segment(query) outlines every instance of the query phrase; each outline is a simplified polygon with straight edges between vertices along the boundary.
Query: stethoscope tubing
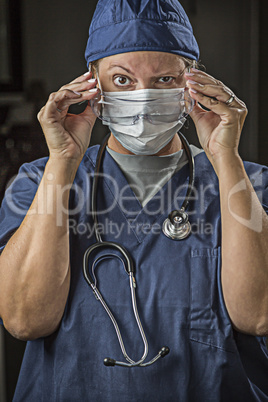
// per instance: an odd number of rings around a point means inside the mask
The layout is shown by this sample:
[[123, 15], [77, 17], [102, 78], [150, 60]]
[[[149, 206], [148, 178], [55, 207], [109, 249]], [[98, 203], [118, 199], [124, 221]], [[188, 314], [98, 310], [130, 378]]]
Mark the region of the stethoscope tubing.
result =
[[[123, 367], [146, 367], [154, 363], [161, 357], [166, 356], [169, 352], [169, 347], [163, 346], [156, 356], [148, 362], [144, 363], [148, 353], [148, 342], [139, 317], [135, 292], [136, 284], [134, 273], [134, 263], [130, 254], [125, 247], [115, 242], [107, 241], [103, 241], [98, 228], [97, 209], [97, 191], [100, 168], [103, 154], [105, 150], [110, 134], [105, 137], [105, 138], [99, 149], [96, 162], [92, 187], [92, 213], [96, 242], [88, 248], [84, 254], [83, 263], [83, 272], [85, 279], [93, 291], [96, 298], [102, 305], [112, 322], [115, 329], [121, 350], [126, 362], [119, 361], [109, 358], [104, 359], [105, 366], [112, 366], [117, 365]], [[95, 259], [91, 267], [94, 281], [89, 271], [89, 259], [91, 254], [105, 248], [111, 248], [118, 251], [125, 259], [126, 265], [121, 257], [116, 254], [106, 254], [106, 257], [116, 257], [120, 259], [124, 266], [125, 270], [129, 276], [129, 281], [131, 293], [132, 306], [135, 318], [144, 346], [144, 351], [142, 357], [137, 361], [132, 360], [127, 353], [117, 321], [111, 311], [97, 287], [97, 282], [94, 270], [99, 258]], [[194, 159], [189, 144], [183, 135], [179, 133], [182, 143], [188, 158], [190, 171], [188, 187], [185, 198], [180, 210], [170, 212], [168, 220], [171, 226], [174, 224], [174, 219], [176, 215], [181, 217], [185, 215], [188, 223], [188, 216], [185, 211], [188, 206], [190, 197], [194, 186], [195, 170]], [[185, 236], [180, 238], [185, 238]]]
[[[131, 365], [131, 367], [138, 366], [143, 363], [146, 358], [148, 354], [148, 344], [140, 319], [138, 312], [136, 298], [135, 289], [136, 285], [134, 275], [134, 268], [132, 260], [128, 252], [124, 247], [113, 242], [102, 242], [100, 243], [96, 243], [91, 246], [87, 250], [84, 255], [83, 266], [83, 271], [85, 279], [92, 289], [95, 295], [96, 299], [100, 301], [106, 312], [110, 318], [114, 326], [118, 339], [122, 353], [125, 358]], [[101, 294], [96, 285], [96, 279], [95, 282], [89, 272], [89, 258], [92, 252], [99, 248], [105, 248], [107, 247], [112, 247], [120, 251], [126, 259], [128, 269], [125, 269], [129, 277], [131, 293], [132, 305], [134, 314], [139, 330], [144, 346], [144, 351], [143, 355], [140, 360], [136, 361], [136, 362], [129, 357], [126, 351], [120, 330], [115, 318]], [[115, 361], [117, 365], [125, 366], [127, 363]], [[92, 266], [92, 271], [94, 272], [95, 260]], [[120, 258], [119, 256], [115, 255], [113, 256]], [[94, 279], [96, 275], [93, 273]]]

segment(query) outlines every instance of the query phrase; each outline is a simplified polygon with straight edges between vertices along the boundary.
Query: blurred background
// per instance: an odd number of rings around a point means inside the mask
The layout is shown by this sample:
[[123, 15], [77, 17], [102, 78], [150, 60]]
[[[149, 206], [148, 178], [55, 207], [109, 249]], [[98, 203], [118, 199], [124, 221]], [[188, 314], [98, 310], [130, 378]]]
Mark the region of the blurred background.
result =
[[[45, 103], [50, 92], [57, 91], [60, 87], [86, 71], [84, 52], [88, 34], [88, 27], [98, 0], [60, 0], [56, 1], [40, 0], [0, 0], [0, 203], [5, 189], [16, 173], [21, 164], [47, 155], [47, 147], [36, 116], [39, 110]], [[240, 146], [240, 153], [244, 159], [264, 164], [268, 163], [268, 146], [266, 101], [267, 87], [267, 69], [268, 5], [266, 0], [226, 0], [220, 3], [213, 0], [180, 0], [192, 23], [201, 51], [201, 63], [205, 65], [207, 72], [219, 79], [232, 89], [237, 96], [246, 102], [249, 111]], [[0, 325], [0, 402], [10, 402], [12, 398], [25, 346], [24, 342], [14, 340]], [[97, 121], [92, 138], [91, 144], [99, 143], [107, 130]], [[184, 129], [184, 133], [191, 143], [198, 144], [193, 125], [189, 120]]]

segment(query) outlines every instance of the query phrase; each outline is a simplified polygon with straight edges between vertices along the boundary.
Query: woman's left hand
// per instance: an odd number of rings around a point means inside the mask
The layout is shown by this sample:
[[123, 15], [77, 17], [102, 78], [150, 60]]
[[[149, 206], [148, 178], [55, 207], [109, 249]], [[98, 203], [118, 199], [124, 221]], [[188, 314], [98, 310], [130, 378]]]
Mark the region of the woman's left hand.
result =
[[[190, 91], [191, 97], [196, 100], [196, 104], [191, 114], [191, 117], [195, 124], [200, 143], [215, 169], [219, 158], [226, 155], [238, 155], [238, 149], [239, 141], [242, 129], [247, 113], [246, 105], [234, 95], [232, 91], [221, 82], [204, 72], [192, 68], [190, 72], [185, 73], [186, 84]], [[205, 106], [209, 111], [203, 109], [201, 105]], [[228, 100], [232, 101], [228, 104]]]

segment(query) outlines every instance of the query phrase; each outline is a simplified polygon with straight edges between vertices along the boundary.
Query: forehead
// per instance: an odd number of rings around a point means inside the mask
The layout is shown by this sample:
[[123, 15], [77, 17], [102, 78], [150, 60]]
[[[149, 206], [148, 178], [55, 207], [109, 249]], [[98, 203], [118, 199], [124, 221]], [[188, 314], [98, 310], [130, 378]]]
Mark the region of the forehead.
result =
[[115, 68], [121, 67], [126, 69], [134, 73], [145, 73], [155, 75], [170, 71], [178, 72], [182, 71], [185, 67], [185, 63], [181, 57], [177, 55], [170, 53], [161, 52], [143, 51], [123, 53], [107, 57], [101, 60], [99, 64], [99, 69], [106, 72]]

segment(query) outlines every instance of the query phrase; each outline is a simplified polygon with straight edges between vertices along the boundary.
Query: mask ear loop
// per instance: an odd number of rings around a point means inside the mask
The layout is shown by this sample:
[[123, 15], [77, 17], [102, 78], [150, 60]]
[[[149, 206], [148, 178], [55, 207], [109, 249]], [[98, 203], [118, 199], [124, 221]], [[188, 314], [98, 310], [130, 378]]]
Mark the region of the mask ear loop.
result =
[[[187, 72], [191, 73], [189, 72], [191, 72], [191, 68], [197, 68], [197, 64], [195, 60], [193, 60], [193, 64], [191, 67], [190, 65], [186, 68]], [[190, 95], [189, 96], [193, 103], [192, 104], [192, 108], [193, 108], [195, 104], [195, 100], [192, 99]], [[187, 114], [189, 114], [188, 112]], [[187, 89], [188, 91], [188, 88]]]
[[100, 91], [101, 91], [101, 95], [102, 93], [102, 89], [99, 77], [97, 70], [96, 73], [96, 77]]
[[[192, 68], [199, 69], [198, 66], [198, 64], [196, 60], [193, 60], [193, 63]], [[190, 68], [189, 69], [190, 71]]]
[[[99, 78], [97, 71], [96, 72], [96, 76], [99, 87], [102, 93], [102, 91], [101, 86]], [[92, 70], [92, 66], [91, 62], [88, 66], [88, 70], [89, 74], [91, 71], [93, 74]], [[77, 104], [80, 105], [84, 103], [89, 102], [85, 100], [79, 103]]]
[[[88, 72], [91, 73], [92, 72], [91, 63], [88, 65]], [[80, 101], [82, 102], [78, 103], [78, 105], [83, 105], [81, 104], [87, 103], [88, 105], [88, 101], [87, 100], [83, 100], [85, 101]], [[86, 75], [87, 75], [87, 73], [83, 74]]]
[[[100, 96], [101, 98], [99, 99], [102, 99], [103, 95], [103, 93], [99, 77], [98, 71], [96, 69], [96, 77], [99, 89], [100, 89]], [[105, 104], [101, 104], [100, 106], [102, 111], [103, 114], [104, 105]]]
[[[95, 72], [94, 76], [97, 80], [98, 85], [101, 92], [102, 94], [102, 89], [98, 73], [97, 68], [94, 68], [94, 74]], [[92, 72], [92, 76], [93, 74], [92, 67], [92, 63], [90, 63], [89, 66], [89, 71]], [[96, 74], [96, 78], [95, 76]]]

